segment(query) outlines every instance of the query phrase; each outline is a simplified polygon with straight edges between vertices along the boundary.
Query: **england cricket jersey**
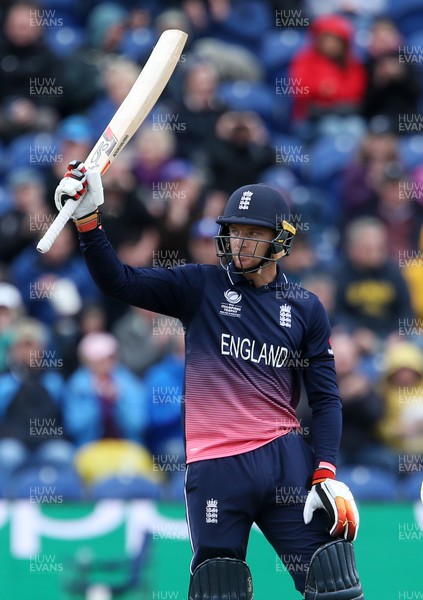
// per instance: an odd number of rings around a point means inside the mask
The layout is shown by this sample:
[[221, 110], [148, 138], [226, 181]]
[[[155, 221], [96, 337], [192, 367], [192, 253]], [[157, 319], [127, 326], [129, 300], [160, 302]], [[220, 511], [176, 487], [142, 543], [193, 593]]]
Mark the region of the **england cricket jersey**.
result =
[[327, 316], [317, 297], [309, 291], [288, 282], [281, 270], [273, 282], [258, 288], [242, 275], [228, 274], [222, 267], [209, 265], [189, 265], [172, 268], [134, 268], [121, 264], [101, 229], [81, 234], [81, 246], [89, 269], [98, 286], [105, 294], [142, 308], [180, 319], [186, 331], [186, 350], [184, 424], [187, 463], [238, 454], [253, 450], [301, 426], [295, 414], [303, 379], [313, 417], [313, 440], [317, 461], [324, 460], [335, 464], [341, 429], [341, 405], [336, 380], [333, 354], [329, 344], [330, 330]]

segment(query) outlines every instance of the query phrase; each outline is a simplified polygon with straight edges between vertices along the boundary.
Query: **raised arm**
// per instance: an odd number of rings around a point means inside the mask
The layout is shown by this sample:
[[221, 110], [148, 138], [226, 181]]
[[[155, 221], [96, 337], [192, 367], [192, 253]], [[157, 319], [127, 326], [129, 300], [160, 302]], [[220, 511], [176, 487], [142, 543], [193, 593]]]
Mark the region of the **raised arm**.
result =
[[204, 275], [200, 265], [190, 265], [170, 269], [160, 268], [135, 268], [122, 263], [109, 242], [101, 225], [101, 216], [99, 209], [104, 200], [101, 178], [98, 172], [86, 170], [82, 162], [74, 161], [69, 166], [68, 171], [57, 187], [55, 195], [56, 206], [60, 211], [67, 201], [82, 199], [73, 215], [73, 220], [80, 235], [81, 249], [92, 277], [99, 289], [106, 295], [138, 307], [175, 317], [186, 323], [191, 319], [199, 305], [204, 283]]

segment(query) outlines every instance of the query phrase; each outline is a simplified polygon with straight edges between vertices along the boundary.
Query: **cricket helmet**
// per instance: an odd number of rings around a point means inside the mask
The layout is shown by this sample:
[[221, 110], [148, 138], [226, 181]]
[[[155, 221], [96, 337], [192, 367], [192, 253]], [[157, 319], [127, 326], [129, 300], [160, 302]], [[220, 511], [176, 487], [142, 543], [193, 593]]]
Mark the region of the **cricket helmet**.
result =
[[[216, 254], [221, 260], [222, 266], [228, 268], [233, 259], [233, 253], [231, 249], [229, 228], [231, 224], [248, 225], [255, 225], [269, 228], [274, 231], [274, 237], [271, 241], [253, 238], [256, 243], [255, 251], [244, 255], [241, 251], [243, 245], [236, 254], [242, 262], [242, 256], [262, 258], [260, 262], [255, 268], [247, 270], [241, 269], [240, 273], [248, 273], [255, 272], [285, 256], [289, 255], [296, 232], [296, 228], [289, 222], [291, 218], [288, 206], [284, 198], [279, 192], [264, 184], [252, 184], [241, 187], [233, 192], [228, 201], [223, 214], [216, 221], [220, 226], [218, 234], [215, 238]], [[263, 256], [255, 253], [259, 242], [267, 242], [269, 251]], [[243, 240], [252, 239], [243, 237]]]

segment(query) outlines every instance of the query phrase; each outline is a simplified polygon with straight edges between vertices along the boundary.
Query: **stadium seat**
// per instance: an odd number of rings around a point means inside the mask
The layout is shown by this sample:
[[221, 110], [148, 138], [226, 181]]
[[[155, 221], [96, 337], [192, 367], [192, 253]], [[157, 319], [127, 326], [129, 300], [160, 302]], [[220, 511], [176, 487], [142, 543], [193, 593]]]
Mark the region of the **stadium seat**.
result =
[[7, 482], [8, 478], [6, 474], [2, 471], [0, 471], [0, 498], [4, 498], [5, 496], [5, 491], [7, 486]]
[[401, 0], [400, 2], [397, 0], [389, 0], [386, 12], [386, 15], [394, 21], [401, 32], [407, 37], [413, 33], [423, 29], [423, 13], [421, 0]]
[[268, 118], [272, 116], [273, 111], [274, 94], [268, 85], [254, 82], [250, 82], [242, 80], [225, 83], [219, 86], [218, 93], [219, 97], [223, 100], [230, 109], [234, 110], [247, 111], [249, 110], [258, 112], [263, 117]]
[[295, 136], [276, 133], [272, 137], [272, 143], [275, 148], [276, 165], [283, 169], [288, 169], [299, 177], [309, 162], [308, 148], [301, 139]]
[[95, 483], [89, 488], [88, 493], [89, 497], [94, 500], [107, 499], [134, 499], [138, 498], [158, 500], [161, 498], [161, 487], [156, 483], [154, 483], [150, 480], [140, 476], [134, 476], [119, 475], [100, 480]]
[[353, 137], [341, 134], [337, 136], [323, 136], [316, 141], [310, 149], [309, 161], [304, 171], [309, 181], [314, 184], [326, 184], [334, 177], [340, 175], [351, 159], [357, 147], [357, 142]]
[[415, 57], [409, 59], [410, 64], [413, 64], [421, 70], [423, 70], [422, 58], [423, 46], [423, 28], [419, 28], [418, 30], [411, 33], [407, 35], [405, 40], [402, 45], [406, 46], [408, 53]]
[[357, 501], [367, 500], [370, 501], [391, 501], [396, 499], [397, 495], [397, 479], [395, 474], [386, 471], [379, 468], [361, 465], [340, 468], [337, 471], [337, 479], [348, 486]]
[[281, 125], [281, 121], [288, 118], [283, 101], [283, 97], [278, 97], [275, 93], [275, 88], [263, 83], [251, 82], [243, 80], [236, 80], [238, 81], [224, 83], [219, 86], [217, 94], [221, 101], [226, 105], [229, 110], [240, 111], [253, 111], [260, 115], [270, 129]]
[[0, 216], [6, 214], [13, 206], [13, 202], [9, 192], [8, 191], [6, 187], [7, 186], [0, 185]]
[[352, 49], [354, 56], [358, 58], [360, 61], [365, 62], [368, 57], [368, 47], [370, 36], [369, 28], [367, 27], [360, 26], [355, 29], [353, 39]]
[[137, 28], [125, 32], [120, 44], [119, 52], [123, 54], [129, 59], [137, 63], [144, 63], [150, 54], [156, 40], [156, 38], [152, 30], [145, 28]]
[[59, 148], [57, 138], [52, 134], [45, 132], [37, 132], [20, 135], [9, 144], [7, 162], [16, 169], [22, 167], [28, 168], [29, 167], [38, 169], [51, 168], [54, 161], [59, 159]]
[[161, 473], [153, 471], [153, 458], [149, 451], [139, 444], [121, 439], [104, 439], [82, 446], [75, 455], [75, 462], [76, 468], [81, 477], [87, 485], [92, 485], [102, 480], [117, 476], [133, 477], [137, 476], [148, 479], [154, 483], [162, 480]]
[[26, 465], [18, 469], [8, 480], [4, 489], [4, 497], [8, 499], [25, 499], [42, 504], [47, 504], [61, 503], [65, 500], [80, 500], [84, 498], [84, 490], [78, 475], [72, 466], [62, 464], [48, 463], [42, 464]]
[[420, 493], [423, 480], [423, 473], [416, 472], [405, 475], [400, 481], [398, 488], [398, 499], [408, 501], [420, 501]]
[[0, 143], [0, 181], [3, 181], [6, 174], [8, 170], [8, 165], [7, 160], [8, 160], [6, 148], [4, 144]]
[[422, 165], [423, 147], [423, 135], [409, 135], [400, 137], [399, 142], [399, 150], [402, 163], [404, 167], [408, 172]]
[[337, 225], [341, 216], [341, 208], [339, 200], [340, 189], [344, 170], [351, 160], [357, 145], [356, 141], [352, 136], [342, 134], [335, 136], [322, 136], [309, 148], [308, 162], [301, 166], [300, 174], [308, 185], [321, 190], [324, 197], [318, 221], [322, 222], [328, 225]]
[[306, 35], [305, 31], [287, 28], [281, 30], [267, 33], [264, 37], [260, 54], [260, 58], [266, 72], [269, 83], [274, 83], [276, 78], [286, 77], [289, 65], [295, 54], [304, 46]]
[[49, 22], [51, 28], [59, 29], [64, 26], [83, 26], [83, 18], [85, 11], [82, 9], [84, 5], [82, 0], [40, 0], [38, 3], [40, 18], [48, 20], [45, 24], [44, 30], [48, 29], [47, 25]]
[[71, 55], [85, 43], [85, 36], [83, 30], [68, 25], [57, 29], [47, 29], [44, 38], [47, 45], [54, 54], [59, 57], [67, 57]]
[[299, 185], [299, 182], [290, 165], [286, 166], [278, 166], [272, 167], [263, 172], [261, 179], [262, 182], [268, 185], [289, 193]]

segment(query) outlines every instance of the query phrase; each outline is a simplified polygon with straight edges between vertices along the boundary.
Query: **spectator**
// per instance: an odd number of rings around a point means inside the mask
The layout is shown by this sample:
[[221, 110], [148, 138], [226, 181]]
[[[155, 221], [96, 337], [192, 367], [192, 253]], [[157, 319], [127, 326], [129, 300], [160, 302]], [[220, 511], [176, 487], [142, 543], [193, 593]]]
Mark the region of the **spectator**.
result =
[[171, 454], [176, 455], [179, 463], [183, 463], [185, 458], [183, 445], [181, 415], [181, 406], [184, 402], [183, 392], [184, 388], [184, 367], [185, 363], [184, 348], [184, 337], [181, 330], [180, 335], [175, 335], [172, 341], [172, 350], [159, 362], [148, 370], [145, 375], [145, 381], [148, 397], [149, 415], [149, 425], [146, 435], [146, 444], [152, 453], [164, 456]]
[[299, 232], [296, 236], [295, 241], [295, 251], [284, 266], [284, 270], [291, 281], [295, 281], [299, 285], [303, 285], [302, 279], [312, 274], [316, 269], [318, 265], [317, 258], [310, 236], [308, 233]]
[[161, 183], [165, 180], [163, 172], [165, 166], [174, 158], [176, 149], [176, 143], [175, 136], [170, 130], [158, 129], [154, 127], [154, 123], [143, 127], [135, 140], [134, 172], [137, 180], [140, 184], [144, 185], [150, 193], [157, 190], [160, 191], [163, 185], [166, 192], [166, 184]]
[[423, 454], [423, 352], [416, 344], [406, 341], [388, 347], [384, 354], [384, 368], [381, 383], [381, 390], [385, 404], [385, 417], [381, 420], [379, 429], [382, 440], [396, 453], [410, 453], [415, 456]]
[[138, 237], [146, 230], [157, 227], [155, 220], [147, 209], [146, 202], [141, 190], [137, 185], [136, 179], [132, 171], [129, 156], [120, 155], [113, 165], [113, 169], [109, 169], [103, 176], [103, 184], [108, 194], [108, 202], [102, 207], [102, 222], [113, 245], [117, 248], [129, 238]]
[[82, 338], [89, 333], [102, 331], [103, 332], [107, 330], [107, 318], [106, 311], [102, 304], [85, 303], [78, 314], [73, 317], [62, 319], [52, 331], [52, 342], [60, 355], [63, 359], [63, 365], [62, 374], [66, 380], [79, 366], [77, 351], [77, 347]]
[[99, 296], [98, 292], [93, 284], [83, 260], [80, 256], [75, 256], [75, 237], [71, 226], [64, 228], [48, 253], [40, 254], [33, 245], [21, 252], [11, 265], [11, 279], [20, 291], [29, 315], [34, 317], [51, 326], [55, 326], [62, 317], [75, 317], [81, 309], [83, 302], [94, 302]]
[[330, 273], [326, 271], [322, 271], [318, 270], [312, 270], [310, 273], [306, 274], [301, 284], [305, 289], [317, 295], [329, 316], [332, 330], [339, 324], [335, 316], [336, 292], [337, 286], [335, 277]]
[[[179, 29], [188, 33], [189, 37], [186, 42], [190, 44], [192, 35], [189, 18], [185, 13], [185, 5], [183, 9], [171, 8], [162, 10], [155, 20], [154, 23], [154, 29], [158, 38], [162, 33], [168, 29]], [[183, 4], [187, 4], [185, 1]]]
[[88, 111], [88, 116], [93, 132], [94, 138], [98, 139], [108, 124], [112, 117], [127, 95], [135, 82], [140, 72], [139, 67], [133, 62], [121, 57], [109, 58], [104, 68], [103, 83], [104, 92], [100, 96], [90, 107]]
[[399, 114], [417, 113], [420, 91], [419, 76], [413, 65], [407, 62], [407, 56], [399, 55], [399, 50], [405, 43], [394, 22], [389, 19], [381, 17], [374, 22], [370, 30], [370, 38], [368, 46], [369, 57], [366, 64], [368, 82], [363, 104], [363, 113], [368, 121], [378, 115], [384, 115], [389, 121], [392, 129], [398, 127]]
[[21, 296], [17, 288], [6, 282], [0, 282], [0, 373], [5, 372], [7, 365], [7, 356], [13, 341], [13, 329], [19, 317], [24, 310]]
[[50, 207], [54, 208], [54, 194], [58, 179], [62, 177], [66, 165], [73, 160], [75, 156], [88, 156], [94, 141], [94, 137], [91, 125], [88, 118], [82, 115], [76, 114], [67, 117], [60, 122], [57, 131], [58, 149], [57, 160], [53, 161], [51, 167], [47, 173], [47, 193], [46, 197]]
[[151, 367], [156, 363], [162, 360], [169, 351], [169, 337], [161, 334], [160, 330], [155, 332], [154, 329], [154, 322], [158, 315], [140, 308], [131, 306], [127, 312], [119, 319], [116, 322], [113, 327], [113, 332], [120, 344], [120, 357], [123, 364], [127, 366], [130, 370], [139, 376], [143, 376], [146, 370]]
[[[150, 266], [159, 252], [160, 242], [160, 235], [157, 227], [152, 226], [141, 232], [132, 231], [129, 236], [121, 242], [118, 248], [118, 253], [122, 260], [125, 260], [127, 264], [134, 266]], [[170, 266], [168, 264], [163, 266]]]
[[[220, 48], [221, 41], [232, 48], [237, 55], [241, 50], [248, 49], [248, 54], [259, 51], [261, 41], [266, 32], [272, 25], [272, 14], [267, 2], [263, 3], [256, 0], [213, 0], [206, 2], [199, 0], [188, 0], [183, 3], [183, 9], [190, 22], [190, 32], [195, 37], [220, 47], [218, 51], [223, 50], [223, 43]], [[233, 58], [230, 53], [226, 56], [229, 62]]]
[[90, 46], [99, 52], [105, 55], [118, 52], [125, 30], [128, 17], [128, 11], [118, 3], [110, 2], [102, 2], [93, 8], [89, 13], [87, 25], [87, 38]]
[[388, 129], [385, 124], [381, 130], [375, 119], [361, 141], [355, 158], [346, 168], [341, 182], [340, 197], [343, 208], [343, 224], [347, 224], [354, 218], [365, 215], [374, 214], [379, 187], [385, 176], [387, 166], [400, 165], [400, 157], [397, 136]]
[[18, 322], [13, 330], [13, 341], [8, 358], [8, 372], [0, 376], [0, 464], [8, 475], [31, 458], [35, 459], [41, 456], [45, 459], [70, 461], [74, 450], [63, 434], [61, 407], [63, 388], [63, 380], [57, 369], [61, 368], [62, 360], [48, 349], [48, 333], [45, 327], [37, 320], [25, 318]]
[[[118, 247], [117, 252], [119, 256], [125, 263], [135, 267], [148, 266], [155, 264], [166, 268], [172, 265], [173, 258], [165, 257], [160, 253], [160, 234], [156, 226], [151, 226], [141, 231], [128, 230], [127, 234]], [[129, 311], [130, 307], [126, 304], [111, 298], [105, 298], [104, 303], [107, 314], [109, 326], [113, 327], [115, 323]]]
[[[185, 161], [171, 161], [163, 171], [165, 179], [166, 192], [162, 191], [155, 195], [155, 210], [162, 210], [162, 217], [157, 221], [161, 237], [160, 249], [161, 255], [165, 260], [173, 257], [177, 261], [188, 260], [188, 255], [189, 229], [198, 212], [202, 197], [203, 187], [203, 177], [200, 171]], [[168, 262], [163, 265], [157, 264], [157, 266], [174, 266]]]
[[375, 214], [386, 226], [389, 240], [390, 255], [393, 261], [398, 261], [400, 256], [411, 256], [413, 252], [416, 252], [423, 232], [423, 205], [415, 199], [407, 196], [407, 190], [412, 189], [415, 184], [410, 176], [406, 175], [400, 166], [394, 163], [386, 167], [378, 189]]
[[422, 266], [421, 258], [423, 255], [423, 233], [413, 251], [401, 255], [405, 258], [398, 257], [400, 258], [399, 263], [405, 278], [409, 286], [411, 294], [413, 308], [416, 316], [423, 323], [423, 289]]
[[228, 42], [222, 41], [212, 37], [203, 37], [195, 42], [192, 52], [194, 58], [202, 62], [206, 62], [212, 65], [216, 71], [221, 82], [237, 81], [258, 82], [263, 80], [264, 76], [264, 69], [256, 54], [245, 47], [239, 46], [232, 41]]
[[8, 179], [9, 188], [12, 194], [13, 204], [12, 208], [0, 217], [0, 261], [9, 262], [16, 258], [21, 251], [30, 246], [34, 246], [40, 236], [40, 231], [50, 222], [49, 215], [49, 209], [45, 200], [45, 186], [42, 178], [36, 170], [31, 168], [21, 168], [12, 171]]
[[339, 465], [358, 465], [375, 466], [395, 472], [396, 458], [389, 449], [382, 444], [378, 438], [377, 428], [384, 414], [384, 407], [382, 399], [377, 393], [375, 387], [360, 362], [360, 353], [358, 345], [354, 338], [345, 332], [339, 331], [333, 333], [331, 340], [336, 362], [338, 384], [343, 403], [343, 432], [340, 449], [340, 460]]
[[43, 29], [31, 15], [38, 14], [38, 6], [29, 0], [27, 2], [15, 3], [10, 7], [3, 25], [3, 33], [0, 45], [0, 53], [3, 58], [0, 64], [0, 103], [1, 109], [0, 136], [7, 141], [25, 132], [37, 130], [51, 130], [56, 124], [58, 117], [58, 108], [61, 102], [60, 83], [60, 60], [54, 57], [43, 42]]
[[360, 133], [363, 128], [357, 117], [360, 111], [365, 91], [366, 77], [363, 65], [353, 56], [351, 48], [352, 40], [352, 26], [344, 17], [336, 15], [318, 17], [310, 26], [310, 45], [296, 54], [291, 64], [289, 75], [290, 81], [298, 83], [299, 90], [293, 99], [293, 117], [298, 125], [305, 124], [303, 131], [309, 130], [311, 138], [314, 132], [322, 131], [333, 123], [333, 119], [324, 121], [325, 117], [338, 116], [335, 124], [338, 128], [343, 124], [350, 122], [356, 133]]
[[216, 220], [223, 212], [228, 198], [228, 194], [220, 189], [216, 189], [210, 188], [205, 193], [204, 203], [202, 211], [202, 216], [208, 218]]
[[118, 343], [115, 337], [108, 333], [98, 332], [86, 335], [79, 344], [78, 351], [81, 365], [69, 379], [65, 387], [64, 400], [64, 421], [65, 431], [77, 446], [102, 439], [119, 438], [141, 442], [147, 419], [145, 392], [140, 380], [121, 364], [118, 358]]
[[217, 96], [217, 90], [219, 79], [217, 72], [211, 63], [202, 61], [188, 67], [184, 77], [181, 101], [170, 107], [178, 117], [178, 124], [181, 130], [176, 137], [178, 156], [193, 160], [198, 160], [198, 153], [205, 154], [204, 140], [210, 140], [214, 135], [217, 120], [224, 111], [224, 106]]
[[154, 456], [155, 467], [167, 476], [165, 495], [168, 499], [182, 501], [184, 497], [184, 483], [186, 467], [185, 462], [185, 452], [182, 431], [182, 417], [181, 406], [184, 402], [184, 368], [185, 364], [183, 332], [181, 328], [178, 333], [172, 337], [168, 352], [161, 361], [151, 367], [145, 374], [145, 380], [149, 401], [149, 426], [146, 433], [146, 444]]
[[223, 114], [216, 123], [216, 138], [210, 142], [208, 154], [208, 167], [210, 175], [210, 186], [229, 193], [234, 189], [245, 184], [246, 174], [248, 174], [248, 180], [253, 183], [258, 182], [261, 174], [266, 168], [274, 166], [276, 161], [274, 149], [270, 145], [267, 133], [261, 118], [254, 112], [238, 112], [230, 111]]
[[379, 341], [398, 334], [398, 320], [411, 317], [412, 312], [408, 287], [399, 270], [390, 260], [388, 234], [385, 226], [379, 219], [362, 217], [350, 223], [346, 231], [345, 249], [346, 255], [339, 268], [337, 276], [338, 289], [336, 306], [337, 318], [353, 331], [359, 341], [360, 349], [372, 352], [377, 350]]

